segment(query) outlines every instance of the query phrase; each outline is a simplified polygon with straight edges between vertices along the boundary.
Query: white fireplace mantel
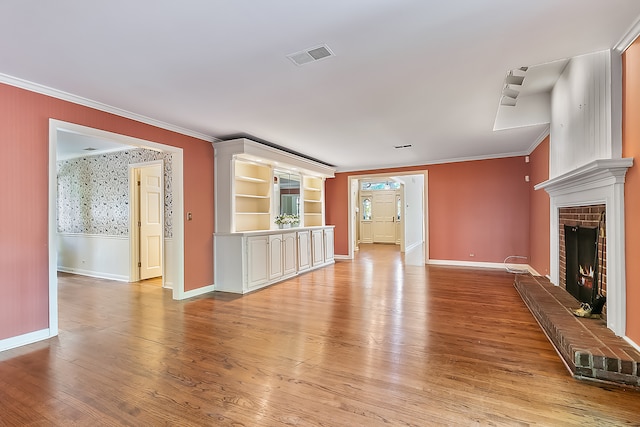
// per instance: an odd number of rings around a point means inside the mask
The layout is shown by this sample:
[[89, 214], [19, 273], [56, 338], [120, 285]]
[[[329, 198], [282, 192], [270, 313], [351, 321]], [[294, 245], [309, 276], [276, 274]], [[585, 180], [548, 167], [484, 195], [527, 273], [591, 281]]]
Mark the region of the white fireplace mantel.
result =
[[587, 206], [604, 203], [606, 207], [607, 265], [607, 327], [620, 336], [624, 336], [626, 327], [626, 288], [625, 265], [624, 196], [624, 182], [627, 169], [633, 165], [633, 158], [623, 158], [621, 159], [602, 159], [593, 161], [576, 169], [538, 184], [534, 188], [538, 190], [543, 189], [549, 193], [550, 201], [550, 280], [557, 286], [559, 282], [559, 209], [565, 207]]

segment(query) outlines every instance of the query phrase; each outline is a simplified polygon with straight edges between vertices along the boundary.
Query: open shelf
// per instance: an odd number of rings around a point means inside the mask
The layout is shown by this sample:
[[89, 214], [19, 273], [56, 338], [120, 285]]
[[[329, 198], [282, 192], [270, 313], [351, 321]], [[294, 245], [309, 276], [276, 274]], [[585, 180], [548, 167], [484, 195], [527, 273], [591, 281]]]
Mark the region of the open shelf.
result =
[[235, 159], [234, 164], [234, 196], [235, 231], [243, 231], [266, 230], [270, 229], [271, 197], [271, 187], [272, 171], [270, 166]]
[[315, 176], [303, 176], [303, 201], [304, 223], [305, 226], [320, 226], [324, 225], [323, 216], [323, 179]]

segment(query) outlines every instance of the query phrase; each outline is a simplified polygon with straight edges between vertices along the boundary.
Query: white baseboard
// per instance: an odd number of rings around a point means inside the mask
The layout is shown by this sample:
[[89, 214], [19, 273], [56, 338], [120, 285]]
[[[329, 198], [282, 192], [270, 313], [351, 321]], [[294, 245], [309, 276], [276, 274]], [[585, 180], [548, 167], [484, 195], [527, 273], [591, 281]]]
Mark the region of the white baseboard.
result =
[[48, 328], [37, 331], [32, 332], [18, 336], [0, 340], [0, 352], [8, 350], [14, 348], [34, 343], [40, 341], [48, 339], [56, 335], [51, 335], [50, 329]]
[[61, 272], [74, 274], [86, 276], [96, 278], [107, 279], [111, 280], [127, 282], [129, 281], [129, 277], [127, 276], [113, 274], [101, 272], [92, 271], [73, 268], [68, 268], [59, 266], [57, 270]]
[[467, 267], [487, 269], [494, 269], [505, 270], [505, 267], [508, 267], [514, 270], [521, 270], [525, 269], [533, 275], [539, 275], [536, 271], [527, 264], [507, 264], [499, 262], [496, 263], [492, 262], [472, 262], [466, 261], [444, 260], [437, 260], [429, 259], [426, 263], [430, 265], [455, 266], [463, 267]]
[[213, 292], [215, 289], [215, 285], [208, 285], [210, 286], [206, 286], [188, 291], [183, 292], [181, 298], [178, 299], [186, 299], [195, 297], [206, 293]]
[[628, 337], [627, 336], [623, 336], [624, 340], [637, 350], [639, 353], [640, 351], [640, 345], [637, 344], [632, 340]]
[[347, 255], [340, 255], [334, 254], [334, 259], [337, 260], [351, 260], [352, 258]]
[[421, 241], [419, 241], [409, 246], [405, 247], [405, 253], [410, 251], [416, 248], [421, 246], [424, 243]]

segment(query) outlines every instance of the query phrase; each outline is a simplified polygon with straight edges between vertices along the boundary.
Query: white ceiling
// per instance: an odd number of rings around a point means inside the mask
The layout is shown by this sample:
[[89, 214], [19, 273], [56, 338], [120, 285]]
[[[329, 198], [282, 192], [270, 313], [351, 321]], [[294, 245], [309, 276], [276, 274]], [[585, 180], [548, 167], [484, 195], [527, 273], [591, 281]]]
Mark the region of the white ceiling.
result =
[[[280, 0], [89, 0], [3, 0], [0, 4], [0, 73], [50, 87], [216, 138], [246, 133], [337, 166], [342, 170], [431, 163], [459, 159], [482, 158], [525, 153], [546, 130], [545, 124], [493, 131], [505, 74], [511, 69], [545, 63], [614, 47], [640, 17], [640, 0]], [[297, 67], [286, 55], [326, 43], [336, 56]], [[393, 146], [411, 144], [412, 148], [397, 150]]]
[[65, 160], [79, 157], [96, 155], [105, 153], [130, 149], [138, 147], [123, 144], [113, 141], [71, 132], [59, 132], [57, 140], [56, 151], [58, 160]]

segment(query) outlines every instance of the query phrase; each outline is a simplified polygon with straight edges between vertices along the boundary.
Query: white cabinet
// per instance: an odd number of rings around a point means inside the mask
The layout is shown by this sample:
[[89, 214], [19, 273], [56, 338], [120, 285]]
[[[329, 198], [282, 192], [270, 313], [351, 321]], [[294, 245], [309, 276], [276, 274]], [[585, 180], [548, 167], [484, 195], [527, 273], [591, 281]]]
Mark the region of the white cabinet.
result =
[[296, 232], [292, 232], [281, 234], [269, 234], [268, 250], [269, 270], [269, 281], [277, 281], [295, 275], [297, 271], [296, 266]]
[[284, 252], [283, 237], [280, 233], [275, 235], [268, 235], [268, 242], [269, 274], [269, 280], [273, 280], [281, 278], [283, 275], [284, 267], [283, 250]]
[[297, 261], [296, 263], [297, 250], [296, 246], [297, 240], [297, 234], [294, 232], [282, 234], [283, 246], [283, 277], [289, 277], [296, 274], [297, 270]]
[[324, 258], [325, 262], [330, 262], [334, 260], [334, 228], [326, 228], [322, 231], [324, 231]]
[[307, 270], [311, 267], [310, 256], [311, 249], [310, 240], [310, 232], [311, 231], [307, 230], [297, 232], [298, 242], [298, 270], [301, 271]]
[[333, 242], [334, 230], [332, 226], [324, 227], [298, 228], [290, 231], [277, 230], [261, 232], [241, 233], [214, 233], [214, 254], [215, 290], [243, 294], [278, 282], [313, 269], [322, 267], [333, 263]]
[[314, 229], [311, 234], [312, 260], [312, 266], [315, 267], [320, 265], [324, 263], [324, 238], [323, 229]]
[[251, 289], [267, 283], [269, 280], [269, 254], [268, 250], [269, 244], [269, 236], [255, 236], [246, 238], [247, 256], [247, 287]]

